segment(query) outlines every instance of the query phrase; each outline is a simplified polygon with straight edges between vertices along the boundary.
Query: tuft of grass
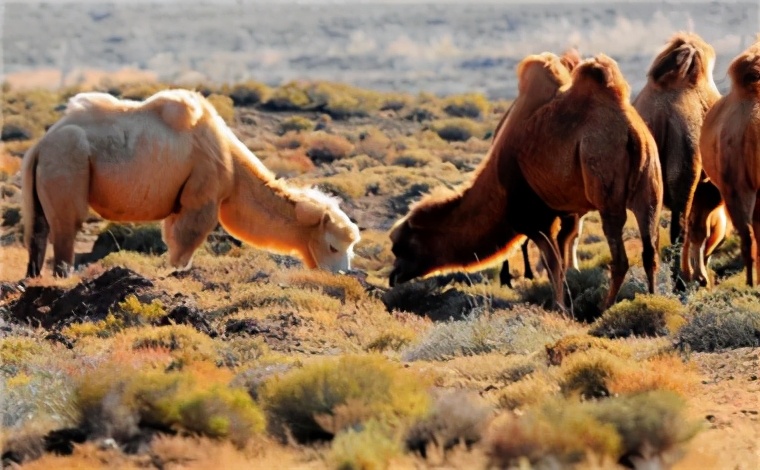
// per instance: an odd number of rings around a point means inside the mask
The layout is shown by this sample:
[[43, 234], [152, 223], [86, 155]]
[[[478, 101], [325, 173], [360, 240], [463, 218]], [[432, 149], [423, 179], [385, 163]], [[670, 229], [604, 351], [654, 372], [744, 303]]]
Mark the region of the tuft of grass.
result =
[[430, 406], [426, 380], [402, 368], [379, 355], [348, 355], [333, 359], [323, 359], [306, 364], [301, 368], [270, 378], [263, 386], [261, 392], [262, 400], [274, 422], [282, 428], [288, 428], [296, 439], [305, 441], [327, 437], [374, 418], [384, 423], [395, 425], [400, 420], [412, 419], [426, 414]]
[[307, 156], [315, 163], [328, 163], [348, 157], [354, 148], [353, 144], [343, 137], [338, 135], [328, 133], [324, 131], [316, 131], [308, 136], [307, 144], [308, 148], [306, 152]]
[[402, 454], [402, 447], [389, 428], [376, 420], [369, 420], [367, 423], [354, 429], [350, 428], [339, 432], [332, 441], [327, 459], [331, 467], [340, 470], [381, 470], [389, 468], [391, 461]]
[[566, 359], [560, 367], [560, 390], [566, 396], [579, 396], [586, 399], [606, 397], [610, 395], [609, 385], [611, 380], [625, 367], [621, 359], [605, 351], [592, 349], [587, 351], [577, 353]]
[[139, 433], [138, 424], [142, 423], [159, 428], [170, 429], [217, 438], [226, 438], [241, 448], [254, 436], [263, 432], [265, 425], [265, 415], [244, 389], [230, 387], [225, 383], [184, 371], [134, 370], [124, 367], [105, 366], [83, 374], [76, 388], [76, 403], [87, 426], [98, 434], [113, 438], [122, 443]]
[[227, 125], [231, 125], [235, 119], [235, 113], [233, 99], [225, 95], [219, 94], [212, 94], [207, 97], [207, 99]]
[[384, 159], [391, 149], [392, 144], [390, 139], [380, 130], [376, 128], [371, 128], [360, 133], [356, 144], [355, 153], [360, 155], [365, 154], [376, 160], [380, 160]]
[[358, 88], [345, 84], [323, 82], [319, 82], [310, 87], [309, 94], [312, 100], [316, 103], [320, 104], [323, 111], [335, 119], [345, 119], [356, 116], [361, 117], [367, 116], [371, 113], [379, 110], [382, 103], [382, 94], [369, 90]]
[[268, 86], [260, 82], [251, 80], [244, 82], [235, 84], [228, 93], [229, 98], [232, 100], [235, 106], [252, 106], [264, 102], [268, 98], [272, 91]]
[[664, 336], [675, 333], [685, 322], [686, 307], [676, 298], [653, 295], [638, 295], [632, 300], [624, 300], [614, 305], [592, 324], [588, 334], [595, 336], [611, 338], [634, 336]]
[[467, 94], [450, 96], [443, 100], [443, 109], [449, 116], [462, 118], [481, 119], [489, 112], [490, 104], [488, 100], [483, 94], [477, 93], [471, 93]]
[[481, 125], [467, 118], [450, 118], [433, 121], [430, 125], [431, 129], [441, 138], [449, 142], [456, 141], [466, 141], [473, 137], [481, 138], [484, 133]]
[[289, 132], [296, 132], [309, 131], [314, 129], [314, 122], [307, 118], [303, 116], [299, 116], [295, 115], [285, 119], [280, 123], [280, 132], [283, 136]]
[[559, 388], [555, 382], [546, 374], [538, 374], [534, 373], [528, 375], [513, 383], [508, 384], [507, 386], [500, 390], [496, 398], [499, 407], [508, 410], [522, 409], [539, 403], [550, 397], [554, 396], [559, 392]]
[[262, 103], [265, 108], [275, 111], [297, 111], [311, 108], [314, 104], [311, 99], [304, 86], [297, 82], [289, 82], [274, 89]]
[[200, 333], [190, 326], [186, 325], [166, 325], [168, 326], [135, 328], [123, 332], [124, 338], [130, 341], [133, 350], [146, 349], [161, 349], [169, 351], [178, 363], [182, 365], [198, 361], [215, 361], [218, 355], [213, 342], [209, 337]]
[[630, 349], [626, 344], [610, 340], [611, 339], [595, 337], [585, 334], [566, 335], [555, 343], [546, 345], [546, 351], [549, 365], [559, 366], [569, 356], [578, 352], [583, 352], [592, 349], [606, 351], [614, 355], [622, 358], [626, 358], [630, 357], [632, 353]]
[[390, 164], [407, 168], [414, 167], [423, 167], [428, 165], [435, 161], [435, 157], [427, 150], [423, 149], [409, 149], [403, 151], [390, 160]]

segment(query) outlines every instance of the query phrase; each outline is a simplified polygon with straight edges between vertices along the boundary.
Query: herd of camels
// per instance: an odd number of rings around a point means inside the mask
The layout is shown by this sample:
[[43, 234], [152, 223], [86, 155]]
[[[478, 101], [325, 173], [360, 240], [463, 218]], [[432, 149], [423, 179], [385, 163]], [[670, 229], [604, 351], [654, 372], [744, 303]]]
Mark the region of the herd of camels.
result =
[[[654, 293], [659, 260], [659, 223], [663, 206], [671, 210], [670, 242], [683, 242], [679, 277], [708, 286], [707, 261], [732, 224], [740, 237], [747, 285], [754, 286], [753, 261], [760, 276], [760, 204], [756, 204], [760, 188], [760, 38], [732, 61], [728, 69], [731, 91], [722, 97], [713, 80], [715, 49], [694, 33], [676, 33], [653, 60], [644, 89], [631, 101], [631, 91], [616, 62], [604, 54], [583, 59], [574, 48], [560, 56], [548, 52], [526, 56], [517, 67], [518, 95], [496, 129], [491, 146], [470, 182], [457, 191], [437, 188], [410, 207], [409, 213], [395, 223], [389, 234], [395, 259], [389, 278], [390, 286], [449, 270], [475, 270], [505, 259], [513, 250], [531, 240], [538, 247], [554, 290], [556, 308], [565, 307], [565, 271], [578, 264], [575, 252], [582, 219], [589, 211], [599, 211], [611, 256], [611, 283], [603, 308], [613, 305], [629, 267], [622, 235], [628, 209], [635, 215], [642, 241], [642, 258], [650, 293]], [[357, 225], [340, 209], [337, 200], [312, 188], [297, 188], [274, 176], [225, 124], [211, 104], [198, 92], [175, 89], [162, 91], [141, 102], [117, 99], [103, 92], [80, 93], [69, 100], [64, 116], [24, 155], [22, 187], [25, 242], [29, 253], [27, 277], [40, 276], [49, 240], [54, 248], [54, 275], [68, 277], [74, 261], [74, 239], [91, 207], [105, 219], [117, 221], [162, 221], [170, 265], [178, 270], [189, 269], [195, 251], [219, 222], [232, 235], [256, 246], [299, 256], [307, 266], [336, 272], [349, 270], [355, 244], [361, 239]]]

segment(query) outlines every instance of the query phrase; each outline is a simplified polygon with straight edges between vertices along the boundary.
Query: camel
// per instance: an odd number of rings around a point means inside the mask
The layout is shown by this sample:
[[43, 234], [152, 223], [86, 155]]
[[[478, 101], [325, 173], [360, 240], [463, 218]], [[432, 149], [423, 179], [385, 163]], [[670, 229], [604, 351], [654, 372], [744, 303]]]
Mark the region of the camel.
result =
[[557, 237], [561, 217], [573, 214], [555, 210], [547, 206], [529, 186], [518, 166], [517, 157], [518, 147], [514, 145], [524, 128], [523, 123], [537, 110], [554, 99], [571, 80], [570, 73], [555, 54], [547, 53], [526, 56], [517, 67], [519, 94], [503, 123], [498, 128], [492, 144], [470, 181], [457, 190], [436, 188], [411, 206], [409, 212], [395, 223], [389, 233], [395, 258], [388, 282], [391, 287], [419, 277], [426, 277], [451, 270], [476, 271], [502, 260], [527, 239], [533, 241], [542, 253], [554, 287], [556, 308], [564, 308], [563, 272], [560, 265]]
[[172, 89], [158, 92], [144, 101], [120, 100], [106, 93], [92, 92], [77, 94], [70, 99], [63, 116], [24, 156], [22, 189], [25, 242], [29, 253], [27, 277], [39, 277], [43, 266], [48, 239], [52, 241], [54, 252], [54, 275], [67, 278], [73, 265], [75, 236], [88, 214], [88, 206], [105, 219], [115, 221], [163, 221], [162, 234], [168, 248], [169, 264], [180, 272], [190, 269], [194, 253], [218, 222], [234, 237], [271, 251], [299, 256], [308, 268], [318, 268], [335, 272], [349, 269], [354, 245], [361, 239], [358, 228], [339, 207], [337, 200], [312, 188], [289, 187], [283, 180], [278, 180], [235, 135], [205, 98], [195, 91]]
[[[664, 206], [671, 210], [670, 240], [673, 245], [683, 241], [684, 233], [688, 231], [687, 222], [696, 190], [711, 192], [709, 186], [697, 184], [704, 176], [699, 148], [700, 133], [705, 114], [721, 98], [713, 78], [713, 71], [716, 58], [715, 49], [696, 34], [680, 32], [672, 36], [666, 45], [655, 58], [649, 70], [647, 83], [632, 103], [649, 127], [657, 143], [663, 176]], [[696, 256], [688, 254], [684, 246], [681, 257], [681, 274], [688, 281], [692, 276], [691, 259], [701, 260], [705, 258], [705, 252]], [[684, 287], [678, 271], [674, 269], [673, 274], [678, 288]], [[704, 265], [699, 265], [698, 272], [704, 272]], [[709, 200], [709, 194], [704, 194], [703, 201]], [[690, 249], [695, 249], [694, 245], [690, 243]]]
[[733, 59], [728, 69], [731, 85], [729, 93], [721, 98], [708, 112], [705, 118], [700, 139], [700, 147], [705, 173], [718, 189], [724, 201], [730, 219], [741, 240], [741, 251], [746, 271], [746, 285], [755, 286], [753, 263], [760, 276], [760, 258], [757, 253], [757, 245], [760, 241], [760, 206], [757, 202], [760, 180], [760, 36], [757, 41]]
[[630, 88], [615, 61], [603, 53], [583, 61], [572, 71], [572, 83], [523, 123], [523, 131], [515, 145], [518, 149], [517, 158], [520, 169], [529, 185], [548, 206], [556, 211], [582, 215], [593, 210], [599, 210], [611, 255], [611, 284], [603, 309], [614, 303], [629, 266], [623, 240], [623, 229], [629, 208], [637, 219], [643, 247], [642, 259], [647, 277], [649, 293], [654, 293], [658, 258], [659, 231], [658, 226], [663, 197], [662, 178], [657, 147], [651, 132], [630, 102]]
[[712, 285], [707, 270], [710, 257], [723, 242], [731, 229], [726, 207], [718, 189], [709, 179], [705, 178], [699, 183], [695, 192], [692, 205], [687, 222], [687, 229], [682, 252], [682, 265], [681, 269], [687, 281], [697, 281], [701, 287], [708, 287]]

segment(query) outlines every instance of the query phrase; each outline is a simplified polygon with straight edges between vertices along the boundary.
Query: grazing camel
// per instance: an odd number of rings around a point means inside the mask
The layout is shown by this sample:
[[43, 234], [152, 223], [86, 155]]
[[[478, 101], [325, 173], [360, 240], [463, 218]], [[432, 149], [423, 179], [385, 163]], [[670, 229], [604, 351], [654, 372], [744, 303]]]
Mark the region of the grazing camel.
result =
[[105, 219], [117, 221], [151, 221], [163, 219], [163, 237], [168, 246], [169, 265], [179, 270], [189, 270], [194, 253], [218, 222], [235, 237], [265, 249], [299, 256], [309, 268], [320, 268], [335, 272], [349, 269], [354, 246], [360, 238], [358, 228], [338, 206], [337, 201], [315, 189], [290, 187], [276, 178], [224, 123], [210, 103], [198, 92], [176, 89], [158, 92], [143, 102], [117, 99], [105, 93], [80, 93], [70, 99], [64, 115], [24, 156], [22, 190], [25, 241], [29, 252], [28, 277], [40, 276], [49, 236], [54, 248], [54, 274], [67, 277], [74, 260], [74, 239], [91, 207]]
[[389, 234], [395, 259], [388, 283], [393, 286], [413, 279], [451, 270], [476, 271], [506, 257], [528, 238], [536, 244], [544, 257], [555, 291], [555, 305], [564, 308], [563, 273], [559, 259], [559, 248], [556, 240], [561, 216], [570, 214], [549, 208], [528, 185], [519, 168], [516, 157], [518, 148], [513, 144], [524, 131], [523, 123], [539, 108], [554, 99], [560, 91], [571, 79], [567, 69], [555, 54], [544, 53], [523, 58], [517, 69], [519, 94], [503, 123], [497, 129], [496, 137], [470, 182], [456, 191], [437, 188], [412, 206], [409, 213], [395, 223]]
[[733, 60], [728, 69], [731, 85], [729, 93], [723, 97], [708, 111], [703, 125], [700, 142], [704, 171], [719, 190], [734, 228], [741, 239], [741, 251], [746, 270], [746, 285], [754, 286], [753, 262], [760, 273], [760, 258], [757, 252], [757, 246], [760, 241], [760, 206], [757, 202], [760, 185], [760, 38]]
[[523, 131], [516, 143], [519, 167], [529, 185], [549, 207], [559, 212], [582, 214], [595, 210], [599, 211], [612, 258], [611, 268], [611, 285], [604, 305], [605, 309], [614, 303], [629, 267], [623, 240], [623, 228], [627, 218], [627, 208], [632, 211], [638, 222], [643, 248], [642, 257], [650, 294], [654, 292], [658, 266], [659, 220], [663, 200], [662, 178], [657, 148], [652, 134], [630, 102], [630, 88], [615, 61], [604, 54], [583, 61], [572, 71], [572, 83], [523, 123]]
[[[705, 114], [721, 96], [712, 77], [716, 56], [714, 48], [696, 34], [680, 32], [674, 35], [654, 60], [648, 72], [648, 82], [632, 103], [650, 129], [657, 144], [663, 176], [664, 206], [671, 210], [670, 240], [673, 245], [681, 241], [688, 230], [687, 223], [695, 191], [710, 191], [709, 184], [697, 185], [704, 176], [699, 146], [700, 133]], [[686, 280], [690, 280], [692, 269], [689, 265], [692, 259], [704, 259], [705, 252], [695, 258], [687, 253], [684, 248], [681, 257], [681, 271]], [[674, 269], [673, 274], [678, 288], [684, 287], [678, 271]], [[702, 196], [705, 202], [709, 200], [709, 193]], [[705, 268], [701, 264], [698, 269], [701, 273]]]
[[695, 192], [692, 205], [687, 222], [687, 229], [682, 252], [681, 269], [687, 281], [695, 280], [703, 287], [708, 287], [712, 284], [707, 272], [707, 265], [712, 254], [724, 241], [731, 228], [725, 204], [717, 187], [705, 177], [699, 184]]

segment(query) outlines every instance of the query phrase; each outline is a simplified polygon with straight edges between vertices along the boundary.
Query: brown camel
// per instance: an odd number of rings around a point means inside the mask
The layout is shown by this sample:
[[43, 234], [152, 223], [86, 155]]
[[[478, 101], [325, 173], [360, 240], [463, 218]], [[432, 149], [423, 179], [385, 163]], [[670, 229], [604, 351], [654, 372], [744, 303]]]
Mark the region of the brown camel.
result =
[[703, 125], [700, 142], [704, 171], [720, 192], [732, 223], [741, 238], [741, 251], [746, 269], [746, 284], [754, 287], [753, 261], [760, 274], [760, 259], [757, 252], [757, 245], [760, 241], [760, 206], [757, 201], [760, 184], [760, 38], [731, 62], [728, 69], [731, 85], [729, 93], [723, 97], [708, 111]]
[[[699, 148], [699, 139], [704, 116], [719, 98], [720, 94], [713, 80], [713, 72], [716, 56], [713, 48], [696, 34], [680, 32], [672, 36], [664, 48], [655, 58], [649, 70], [647, 84], [632, 103], [651, 130], [657, 144], [663, 176], [664, 206], [670, 209], [672, 214], [670, 230], [671, 243], [676, 244], [683, 240], [684, 234], [688, 229], [686, 220], [690, 212], [693, 198], [699, 182], [704, 176]], [[704, 259], [705, 252], [695, 258], [683, 251], [681, 258], [681, 273], [687, 281], [691, 279], [691, 259]], [[675, 268], [673, 272], [677, 288], [685, 287]], [[699, 185], [699, 191], [710, 191], [709, 186]], [[703, 201], [709, 201], [709, 193], [702, 196]], [[700, 209], [711, 213], [716, 207]], [[701, 264], [697, 269], [702, 273], [705, 268]]]
[[27, 277], [40, 276], [49, 237], [53, 243], [55, 275], [67, 277], [74, 261], [74, 238], [88, 214], [88, 205], [106, 219], [118, 221], [142, 221], [163, 220], [163, 237], [168, 246], [170, 265], [180, 270], [189, 268], [195, 251], [219, 222], [235, 237], [266, 249], [300, 256], [308, 267], [336, 271], [349, 269], [354, 246], [360, 237], [358, 228], [338, 206], [337, 201], [314, 189], [290, 187], [276, 178], [242, 143], [226, 125], [209, 102], [197, 92], [176, 89], [158, 92], [143, 102], [117, 99], [105, 93], [81, 93], [71, 98], [64, 115], [24, 156], [22, 189], [25, 241], [30, 254]]
[[712, 285], [707, 270], [707, 265], [712, 254], [723, 243], [731, 228], [725, 204], [717, 187], [705, 177], [699, 184], [695, 192], [692, 205], [687, 222], [687, 229], [682, 254], [682, 271], [687, 280], [695, 280], [703, 287]]
[[413, 205], [408, 214], [397, 222], [391, 230], [392, 251], [396, 257], [389, 281], [391, 286], [419, 277], [426, 276], [449, 270], [478, 270], [504, 257], [527, 238], [537, 245], [546, 263], [555, 292], [555, 302], [558, 307], [564, 307], [564, 273], [560, 261], [560, 250], [556, 240], [561, 216], [573, 213], [554, 210], [541, 200], [528, 184], [519, 168], [517, 160], [518, 147], [514, 144], [524, 131], [524, 122], [541, 107], [554, 99], [571, 80], [569, 72], [556, 55], [549, 53], [527, 56], [518, 66], [519, 94], [486, 156], [477, 170], [472, 181], [459, 191], [437, 190]]
[[654, 293], [658, 264], [659, 220], [662, 204], [662, 179], [657, 149], [653, 136], [630, 102], [630, 89], [615, 61], [603, 53], [593, 58], [584, 60], [572, 71], [572, 84], [523, 123], [523, 131], [517, 141], [519, 167], [530, 186], [549, 207], [557, 211], [582, 215], [595, 209], [600, 212], [603, 228], [612, 256], [610, 289], [604, 305], [605, 310], [614, 302], [629, 267], [623, 240], [623, 229], [629, 208], [637, 218], [643, 246], [643, 262], [648, 281], [648, 292]]

